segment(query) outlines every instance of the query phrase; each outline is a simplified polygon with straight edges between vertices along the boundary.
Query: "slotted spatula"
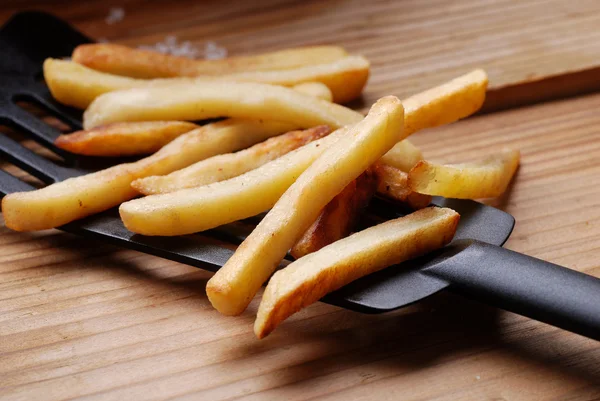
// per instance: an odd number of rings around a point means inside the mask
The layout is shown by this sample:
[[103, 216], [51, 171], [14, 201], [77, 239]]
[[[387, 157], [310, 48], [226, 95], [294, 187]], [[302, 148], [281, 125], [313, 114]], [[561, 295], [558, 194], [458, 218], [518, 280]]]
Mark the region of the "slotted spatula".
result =
[[[409, 262], [394, 266], [354, 282], [325, 297], [322, 301], [360, 312], [379, 313], [393, 310], [414, 303], [445, 288], [499, 307], [596, 339], [600, 339], [600, 279], [534, 258], [501, 248], [513, 230], [514, 220], [509, 214], [473, 201], [435, 198], [434, 205], [453, 208], [461, 214], [461, 220], [455, 239], [446, 248]], [[65, 23], [48, 14], [37, 12], [24, 12], [14, 16], [0, 31], [0, 123], [20, 130], [64, 159], [60, 164], [39, 156], [5, 135], [0, 135], [0, 156], [48, 184], [104, 167], [107, 161], [89, 157], [76, 156], [56, 148], [53, 143], [59, 132], [15, 104], [21, 100], [35, 103], [77, 130], [81, 125], [81, 112], [56, 103], [40, 79], [43, 60], [48, 57], [68, 57], [76, 46], [91, 41]], [[222, 266], [252, 227], [251, 222], [234, 223], [202, 234], [180, 237], [146, 237], [133, 234], [124, 228], [115, 209], [60, 227], [65, 231], [213, 271]], [[0, 169], [0, 195], [32, 190], [32, 186]], [[376, 200], [369, 211], [388, 218], [400, 216], [391, 204]]]

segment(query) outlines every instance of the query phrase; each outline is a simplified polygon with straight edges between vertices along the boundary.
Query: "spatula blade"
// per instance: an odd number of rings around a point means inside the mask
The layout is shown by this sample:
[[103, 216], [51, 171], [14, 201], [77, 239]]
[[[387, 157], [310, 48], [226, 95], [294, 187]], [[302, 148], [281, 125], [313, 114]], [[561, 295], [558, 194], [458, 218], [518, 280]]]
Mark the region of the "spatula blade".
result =
[[[381, 271], [355, 281], [339, 290], [327, 295], [322, 301], [365, 313], [382, 313], [403, 307], [427, 297], [447, 287], [449, 283], [438, 278], [423, 274], [423, 268], [435, 262], [437, 258], [443, 257], [443, 251], [437, 253], [433, 253], [420, 258], [387, 268]], [[511, 215], [500, 210], [475, 201], [468, 200], [448, 199], [436, 197], [432, 203], [438, 206], [451, 208], [455, 210], [462, 216], [453, 242], [464, 239], [476, 239], [483, 242], [499, 246], [504, 244], [512, 232], [515, 222]]]

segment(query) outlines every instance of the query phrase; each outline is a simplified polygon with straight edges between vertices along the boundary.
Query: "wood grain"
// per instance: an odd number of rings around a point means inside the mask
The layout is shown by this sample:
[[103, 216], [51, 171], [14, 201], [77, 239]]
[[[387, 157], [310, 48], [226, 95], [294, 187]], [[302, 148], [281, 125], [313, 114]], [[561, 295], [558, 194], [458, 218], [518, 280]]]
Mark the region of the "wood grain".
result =
[[[491, 399], [502, 400], [591, 400], [600, 398], [600, 347], [597, 342], [449, 294], [440, 294], [411, 307], [390, 314], [375, 316], [360, 315], [319, 303], [294, 316], [264, 341], [256, 340], [251, 330], [257, 301], [239, 318], [227, 318], [212, 310], [203, 289], [211, 274], [191, 267], [81, 239], [56, 231], [26, 234], [0, 228], [0, 400], [59, 400], [72, 398], [105, 400], [214, 399], [388, 399], [421, 400]], [[128, 44], [154, 43], [171, 33], [200, 45], [211, 39], [238, 54], [303, 44], [337, 43], [368, 56], [375, 66], [364, 104], [388, 93], [404, 96], [480, 65], [487, 68], [497, 88], [535, 76], [590, 67], [599, 58], [600, 41], [596, 40], [600, 3], [593, 1], [455, 1], [302, 2], [270, 1], [232, 3], [183, 1], [172, 4], [137, 0], [118, 2], [54, 2], [50, 4], [3, 1], [0, 19], [5, 19], [13, 10], [32, 7], [50, 9], [96, 38], [102, 37]], [[488, 202], [516, 216], [517, 225], [507, 247], [600, 277], [600, 94], [480, 116], [449, 126], [416, 134], [413, 138], [430, 160], [454, 162], [475, 158], [502, 146], [522, 149], [522, 165], [508, 195]], [[111, 6], [125, 7], [125, 21], [109, 26], [104, 20]]]
[[[51, 12], [69, 21], [95, 40], [107, 40], [134, 46], [164, 41], [167, 36], [174, 35], [180, 41], [190, 40], [198, 49], [203, 49], [207, 41], [213, 41], [227, 49], [231, 55], [249, 54], [294, 46], [322, 44], [337, 44], [364, 55], [372, 61], [372, 76], [364, 100], [369, 106], [383, 93], [405, 97], [476, 68], [484, 68], [490, 74], [490, 98], [484, 109], [489, 111], [561, 97], [585, 93], [600, 89], [600, 33], [597, 29], [600, 23], [600, 2], [593, 0], [564, 1], [560, 0], [482, 0], [458, 1], [436, 0], [374, 0], [367, 4], [359, 0], [298, 1], [288, 0], [229, 1], [226, 5], [218, 1], [179, 0], [168, 4], [141, 0], [116, 0], [76, 2], [61, 0], [51, 2], [14, 0], [4, 0], [0, 15], [1, 22], [18, 10], [37, 9]], [[124, 20], [110, 24], [106, 23], [110, 8], [122, 8], [125, 13]], [[560, 77], [567, 73], [571, 74], [567, 85]], [[523, 83], [530, 83], [526, 90]]]

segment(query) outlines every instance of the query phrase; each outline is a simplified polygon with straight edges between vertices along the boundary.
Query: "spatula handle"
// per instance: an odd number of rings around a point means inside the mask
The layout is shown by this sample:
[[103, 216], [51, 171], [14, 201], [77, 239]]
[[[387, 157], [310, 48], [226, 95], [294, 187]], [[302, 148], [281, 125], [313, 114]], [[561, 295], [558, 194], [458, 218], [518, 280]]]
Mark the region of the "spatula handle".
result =
[[449, 281], [452, 289], [464, 295], [519, 314], [595, 339], [600, 341], [600, 279], [551, 263], [499, 247], [475, 241], [456, 245], [463, 249], [438, 267], [433, 267], [428, 273]]

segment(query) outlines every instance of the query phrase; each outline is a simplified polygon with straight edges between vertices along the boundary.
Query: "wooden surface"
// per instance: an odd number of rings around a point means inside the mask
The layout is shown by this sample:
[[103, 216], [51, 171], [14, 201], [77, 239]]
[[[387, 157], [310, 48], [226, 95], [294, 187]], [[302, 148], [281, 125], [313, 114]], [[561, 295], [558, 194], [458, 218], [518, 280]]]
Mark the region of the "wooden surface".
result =
[[[267, 339], [258, 342], [251, 331], [257, 301], [239, 318], [223, 317], [210, 308], [203, 289], [210, 273], [161, 259], [102, 245], [56, 231], [24, 234], [0, 228], [0, 398], [29, 400], [81, 398], [105, 400], [177, 399], [285, 399], [526, 400], [590, 400], [600, 398], [600, 347], [597, 342], [445, 293], [394, 313], [376, 316], [360, 315], [319, 303], [294, 316]], [[168, 6], [160, 2], [52, 2], [53, 6], [4, 0], [0, 13], [2, 21], [17, 9], [43, 8], [66, 18], [89, 35], [132, 45], [155, 43], [171, 33], [202, 46], [209, 39], [238, 54], [303, 44], [336, 43], [367, 56], [373, 61], [372, 77], [365, 96], [365, 105], [388, 93], [404, 96], [480, 65], [487, 69], [496, 88], [534, 77], [587, 68], [600, 59], [600, 1], [421, 1], [339, 2], [179, 2]], [[522, 165], [508, 195], [490, 202], [514, 215], [518, 222], [507, 247], [600, 277], [600, 94], [475, 117], [451, 126], [416, 134], [414, 140], [431, 160], [458, 161], [476, 157], [503, 145], [522, 149]], [[125, 8], [125, 20], [112, 25], [104, 23], [110, 6]]]
[[[107, 40], [134, 46], [156, 44], [172, 34], [180, 41], [189, 40], [202, 50], [207, 41], [213, 41], [233, 54], [246, 54], [292, 46], [328, 43], [342, 45], [351, 51], [363, 54], [372, 61], [372, 74], [365, 101], [369, 105], [382, 94], [393, 94], [402, 98], [429, 87], [431, 82], [442, 82], [477, 67], [485, 68], [489, 75], [492, 90], [487, 108], [495, 108], [591, 90], [600, 90], [600, 37], [600, 3], [596, 0], [457, 0], [379, 0], [366, 2], [359, 0], [296, 1], [285, 0], [223, 1], [178, 0], [168, 3], [143, 0], [73, 1], [69, 0], [39, 1], [3, 0], [0, 9], [0, 21], [17, 11], [27, 9], [46, 10], [62, 17], [96, 40]], [[531, 90], [522, 91], [514, 83], [532, 82], [566, 74], [574, 74], [567, 85], [555, 79], [541, 87], [533, 85]], [[111, 24], [106, 23], [111, 8], [122, 9], [125, 13], [122, 21]]]

